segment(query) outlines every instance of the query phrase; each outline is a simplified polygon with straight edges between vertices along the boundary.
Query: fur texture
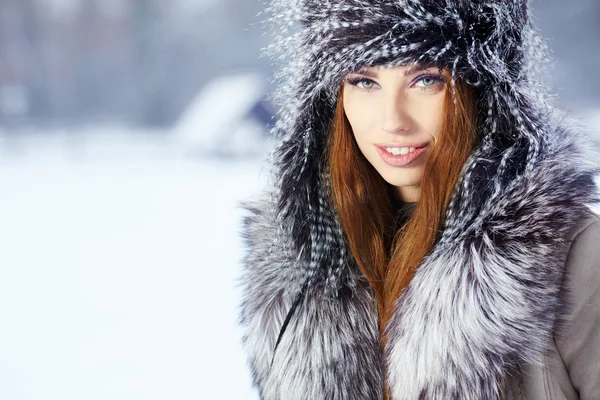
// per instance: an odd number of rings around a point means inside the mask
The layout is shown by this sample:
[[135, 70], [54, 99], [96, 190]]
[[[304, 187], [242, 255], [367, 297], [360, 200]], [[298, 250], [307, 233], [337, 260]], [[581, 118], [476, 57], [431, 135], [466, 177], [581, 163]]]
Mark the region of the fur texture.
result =
[[[394, 399], [498, 399], [501, 394], [500, 380], [520, 360], [537, 364], [554, 330], [563, 305], [559, 295], [565, 258], [561, 251], [564, 237], [585, 211], [586, 204], [596, 201], [593, 177], [597, 170], [581, 155], [584, 142], [574, 124], [550, 104], [550, 97], [540, 82], [541, 66], [548, 61], [543, 43], [531, 23], [526, 2], [519, 0], [368, 0], [276, 0], [268, 10], [277, 32], [269, 53], [286, 61], [278, 77], [281, 114], [273, 133], [281, 138], [281, 145], [272, 153], [273, 187], [260, 198], [243, 204], [249, 212], [242, 232], [248, 249], [244, 263], [241, 323], [245, 331], [244, 342], [256, 387], [264, 400], [382, 399], [384, 371]], [[345, 74], [368, 65], [402, 65], [432, 64], [450, 69], [453, 79], [464, 79], [477, 90], [481, 142], [466, 163], [449, 205], [442, 237], [423, 262], [397, 304], [397, 311], [387, 327], [389, 343], [382, 353], [379, 348], [375, 299], [354, 263], [334, 211], [324, 197], [322, 154], [338, 88]], [[287, 316], [294, 309], [284, 332], [279, 336]]]

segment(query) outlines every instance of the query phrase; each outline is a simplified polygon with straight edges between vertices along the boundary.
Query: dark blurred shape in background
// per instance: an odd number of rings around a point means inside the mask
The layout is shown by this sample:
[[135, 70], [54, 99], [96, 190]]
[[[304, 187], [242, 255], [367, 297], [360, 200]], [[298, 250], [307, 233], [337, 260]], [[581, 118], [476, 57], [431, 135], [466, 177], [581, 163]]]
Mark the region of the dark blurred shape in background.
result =
[[229, 0], [210, 1], [206, 0], [0, 0], [0, 124], [7, 130], [17, 130], [26, 124], [39, 127], [76, 126], [80, 124], [114, 122], [137, 126], [167, 127], [173, 125], [203, 86], [213, 78], [225, 73], [247, 70], [269, 71], [268, 60], [258, 58], [259, 48], [264, 45], [265, 39], [258, 30], [250, 26], [263, 4], [257, 1]]

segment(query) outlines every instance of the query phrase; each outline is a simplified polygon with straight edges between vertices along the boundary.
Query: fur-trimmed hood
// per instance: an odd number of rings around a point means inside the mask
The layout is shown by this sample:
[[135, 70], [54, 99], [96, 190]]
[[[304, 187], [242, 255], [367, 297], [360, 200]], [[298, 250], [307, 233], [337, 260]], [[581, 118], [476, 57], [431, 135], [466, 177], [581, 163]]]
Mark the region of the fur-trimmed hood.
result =
[[[545, 47], [532, 24], [525, 0], [345, 0], [274, 0], [268, 20], [276, 23], [276, 36], [269, 52], [286, 60], [279, 77], [280, 117], [273, 133], [282, 139], [269, 161], [273, 172], [273, 186], [264, 197], [244, 204], [252, 214], [246, 218], [243, 233], [249, 250], [244, 261], [242, 321], [244, 340], [255, 382], [263, 399], [381, 399], [384, 370], [393, 399], [495, 399], [500, 396], [502, 379], [520, 359], [537, 364], [560, 319], [564, 237], [583, 214], [587, 203], [595, 202], [594, 168], [583, 155], [586, 146], [575, 124], [553, 107], [541, 81], [541, 65], [548, 63]], [[477, 90], [478, 126], [482, 140], [466, 162], [450, 202], [440, 240], [419, 267], [399, 301], [388, 327], [389, 341], [383, 353], [379, 351], [376, 304], [370, 289], [349, 255], [348, 246], [333, 209], [324, 196], [323, 157], [327, 129], [334, 110], [337, 91], [345, 74], [369, 65], [402, 65], [415, 63], [432, 64], [449, 69], [454, 80], [460, 77]]]

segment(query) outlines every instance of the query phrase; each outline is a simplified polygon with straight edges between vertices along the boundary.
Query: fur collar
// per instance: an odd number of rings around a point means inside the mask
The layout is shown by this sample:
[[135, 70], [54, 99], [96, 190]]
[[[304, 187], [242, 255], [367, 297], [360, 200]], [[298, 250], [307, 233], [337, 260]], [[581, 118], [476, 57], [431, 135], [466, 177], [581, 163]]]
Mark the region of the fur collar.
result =
[[[487, 1], [349, 0], [342, 3], [319, 0], [277, 0], [273, 7], [273, 20], [288, 25], [298, 20], [301, 24], [298, 32], [275, 43], [296, 53], [281, 73], [280, 99], [286, 101], [274, 133], [283, 135], [281, 144], [272, 155], [274, 185], [269, 197], [244, 204], [249, 213], [242, 231], [249, 250], [244, 261], [241, 322], [254, 381], [264, 399], [381, 399], [384, 370], [394, 400], [433, 399], [497, 399], [500, 395], [499, 380], [520, 360], [537, 363], [555, 328], [562, 304], [559, 295], [564, 262], [563, 238], [583, 214], [586, 204], [595, 201], [594, 169], [586, 165], [575, 125], [551, 106], [537, 79], [538, 67], [546, 58], [523, 1]], [[433, 62], [450, 69], [453, 75], [469, 81], [478, 91], [482, 142], [467, 161], [449, 206], [441, 239], [420, 266], [397, 305], [397, 310], [388, 327], [389, 344], [382, 353], [378, 347], [376, 310], [373, 295], [351, 259], [335, 213], [324, 198], [321, 176], [325, 134], [333, 111], [332, 97], [343, 73], [367, 64], [397, 64], [411, 62]]]

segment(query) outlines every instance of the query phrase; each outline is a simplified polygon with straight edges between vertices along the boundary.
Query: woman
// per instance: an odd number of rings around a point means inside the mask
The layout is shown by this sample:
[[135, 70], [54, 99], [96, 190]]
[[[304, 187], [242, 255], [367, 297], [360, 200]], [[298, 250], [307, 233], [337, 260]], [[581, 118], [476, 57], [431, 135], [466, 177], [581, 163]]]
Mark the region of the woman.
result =
[[532, 26], [526, 1], [349, 0], [345, 1], [279, 0], [271, 7], [272, 20], [282, 24], [271, 50], [289, 59], [280, 76], [281, 118], [274, 130], [284, 138], [272, 157], [274, 184], [262, 197], [244, 204], [252, 214], [246, 218], [243, 233], [248, 249], [244, 264], [241, 322], [254, 382], [262, 399], [397, 399], [600, 399], [600, 220], [586, 205], [597, 201], [593, 169], [582, 154], [587, 146], [572, 123], [549, 103], [549, 94], [543, 89], [541, 68], [547, 61], [543, 43]]

